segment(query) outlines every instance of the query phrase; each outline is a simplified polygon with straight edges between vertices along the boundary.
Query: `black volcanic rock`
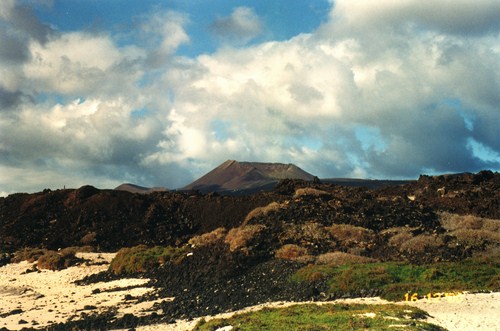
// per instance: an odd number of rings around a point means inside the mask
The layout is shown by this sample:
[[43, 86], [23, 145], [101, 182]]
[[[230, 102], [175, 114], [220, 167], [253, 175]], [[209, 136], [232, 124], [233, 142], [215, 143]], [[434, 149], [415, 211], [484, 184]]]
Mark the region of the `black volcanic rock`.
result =
[[[153, 245], [181, 245], [195, 235], [205, 233], [220, 227], [230, 229], [241, 225], [250, 211], [273, 202], [280, 204], [286, 203], [287, 207], [251, 221], [260, 224], [273, 224], [277, 232], [282, 224], [301, 224], [305, 222], [314, 222], [326, 227], [335, 224], [349, 224], [377, 231], [398, 226], [407, 226], [419, 228], [424, 232], [440, 231], [437, 219], [436, 212], [441, 211], [500, 219], [500, 174], [486, 171], [476, 174], [463, 174], [436, 176], [423, 176], [417, 181], [402, 185], [373, 190], [362, 187], [349, 187], [307, 180], [282, 180], [273, 191], [243, 196], [209, 195], [172, 192], [153, 192], [149, 194], [137, 194], [115, 190], [101, 190], [88, 186], [73, 190], [47, 190], [33, 194], [14, 194], [0, 199], [0, 252], [11, 252], [24, 247], [44, 247], [52, 249], [89, 244], [106, 251], [115, 251], [121, 248], [140, 244]], [[327, 194], [320, 197], [306, 196], [294, 197], [294, 191], [301, 186], [324, 190]], [[237, 164], [226, 164], [231, 168]]]

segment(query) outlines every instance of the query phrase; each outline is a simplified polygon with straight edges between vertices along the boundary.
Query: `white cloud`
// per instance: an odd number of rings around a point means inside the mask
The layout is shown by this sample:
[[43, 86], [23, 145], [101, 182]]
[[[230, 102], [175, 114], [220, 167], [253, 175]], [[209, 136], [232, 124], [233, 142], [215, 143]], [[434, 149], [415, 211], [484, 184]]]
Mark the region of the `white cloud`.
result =
[[252, 8], [241, 6], [243, 7], [236, 7], [233, 11], [230, 16], [216, 19], [211, 26], [213, 32], [218, 36], [229, 41], [239, 43], [246, 43], [260, 34], [263, 29], [263, 23], [259, 17]]
[[[0, 104], [15, 110], [0, 112], [0, 167], [17, 175], [1, 177], [2, 191], [25, 190], [51, 184], [73, 186], [83, 182], [111, 185], [126, 181], [145, 185], [179, 187], [227, 159], [275, 162], [292, 162], [319, 176], [413, 177], [424, 171], [474, 171], [486, 166], [500, 168], [498, 137], [500, 74], [496, 69], [500, 64], [498, 25], [488, 18], [498, 5], [491, 1], [477, 1], [473, 11], [465, 1], [457, 1], [451, 19], [433, 11], [451, 5], [447, 0], [427, 2], [405, 0], [373, 2], [338, 0], [329, 21], [316, 31], [279, 42], [269, 42], [242, 47], [223, 47], [214, 53], [192, 58], [175, 56], [176, 50], [190, 39], [183, 27], [189, 22], [186, 16], [171, 12], [159, 12], [143, 19], [141, 40], [130, 46], [118, 46], [110, 35], [75, 32], [50, 35], [44, 43], [34, 37], [23, 37], [20, 49], [30, 53], [21, 63], [0, 62]], [[262, 27], [252, 11], [241, 7], [220, 22], [240, 23], [241, 34], [253, 38]], [[18, 179], [22, 172], [30, 175], [21, 186]], [[462, 21], [474, 20], [473, 32]], [[37, 101], [37, 95], [48, 95], [47, 100]], [[481, 150], [490, 151], [482, 159], [478, 155]], [[50, 94], [62, 97], [62, 102]]]
[[32, 58], [24, 67], [24, 74], [29, 77], [36, 89], [42, 88], [46, 91], [67, 94], [87, 95], [103, 90], [107, 92], [118, 88], [123, 89], [123, 85], [119, 87], [114, 84], [121, 79], [122, 84], [137, 79], [134, 72], [137, 62], [145, 56], [144, 52], [136, 47], [129, 47], [117, 48], [109, 36], [101, 35], [95, 35], [79, 32], [72, 32], [53, 37], [44, 45], [32, 40], [30, 47]]
[[415, 25], [418, 30], [435, 29], [442, 32], [462, 35], [477, 34], [488, 32], [497, 33], [500, 26], [498, 19], [500, 12], [500, 3], [495, 0], [480, 0], [476, 1], [462, 0], [442, 0], [429, 2], [416, 0], [386, 0], [376, 1], [364, 0], [354, 1], [342, 0], [335, 2], [335, 6], [332, 12], [332, 24], [346, 24], [350, 28], [366, 30], [390, 27], [400, 30], [411, 28]]

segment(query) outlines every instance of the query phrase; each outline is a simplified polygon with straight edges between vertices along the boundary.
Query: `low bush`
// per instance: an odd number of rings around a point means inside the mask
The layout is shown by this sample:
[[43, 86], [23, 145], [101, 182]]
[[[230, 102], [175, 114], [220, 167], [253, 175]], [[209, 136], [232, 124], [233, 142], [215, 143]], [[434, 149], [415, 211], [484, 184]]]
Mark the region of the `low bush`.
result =
[[422, 253], [433, 250], [440, 247], [444, 245], [442, 238], [436, 235], [421, 234], [399, 243], [399, 247], [400, 251], [405, 251], [411, 253]]
[[[46, 253], [38, 258], [37, 265], [38, 269], [59, 270], [63, 269], [64, 267], [64, 263], [65, 259], [58, 253], [54, 251], [47, 251]], [[66, 255], [67, 258], [70, 255]]]
[[85, 246], [83, 247], [68, 247], [58, 251], [35, 248], [26, 248], [20, 251], [16, 252], [11, 262], [17, 263], [23, 261], [27, 261], [31, 263], [36, 262], [39, 269], [58, 270], [70, 267], [83, 261], [82, 259], [76, 257], [76, 252], [89, 251], [90, 247]]
[[248, 246], [266, 227], [262, 225], [243, 225], [243, 226], [231, 229], [227, 234], [225, 238], [225, 243], [229, 245], [230, 251], [235, 252], [233, 251], [239, 250], [248, 251]]
[[418, 228], [414, 228], [405, 226], [403, 227], [396, 227], [387, 229], [380, 232], [380, 235], [385, 238], [388, 238], [388, 245], [400, 249], [403, 244], [410, 240], [414, 237], [413, 232]]
[[95, 232], [88, 232], [87, 234], [83, 236], [80, 240], [80, 243], [84, 245], [88, 245], [95, 244], [97, 240], [97, 233]]
[[447, 230], [449, 235], [455, 238], [458, 244], [473, 248], [482, 248], [491, 244], [496, 245], [500, 244], [500, 220], [483, 218], [472, 215], [460, 215], [443, 212], [439, 214], [441, 225]]
[[217, 243], [223, 241], [225, 237], [227, 232], [225, 228], [221, 227], [214, 230], [210, 232], [202, 234], [202, 235], [195, 236], [189, 240], [189, 244], [195, 247], [202, 247], [212, 245]]
[[331, 235], [322, 224], [313, 221], [300, 224], [283, 224], [283, 227], [278, 236], [278, 240], [282, 245], [289, 244], [294, 244], [308, 249], [311, 254], [315, 255], [323, 252], [333, 250], [336, 246], [336, 242], [333, 240]]
[[476, 248], [478, 247], [482, 247], [489, 243], [500, 244], [500, 233], [486, 230], [464, 229], [460, 229], [450, 232], [451, 236], [455, 237], [458, 243], [467, 246]]
[[180, 262], [187, 252], [187, 248], [164, 247], [158, 246], [150, 248], [144, 245], [140, 245], [129, 248], [123, 248], [118, 251], [115, 257], [110, 264], [109, 270], [117, 274], [130, 274], [147, 271], [157, 267], [169, 261], [176, 263]]
[[70, 267], [79, 263], [83, 261], [83, 260], [76, 257], [76, 248], [70, 247], [72, 248], [64, 249], [58, 252], [49, 250], [43, 255], [38, 258], [37, 265], [38, 269], [61, 270]]
[[293, 244], [287, 244], [275, 251], [275, 257], [281, 259], [306, 263], [314, 261], [314, 257], [308, 254], [308, 250], [306, 248]]
[[372, 263], [378, 261], [374, 259], [367, 257], [341, 252], [331, 252], [323, 254], [316, 257], [316, 264], [322, 264], [326, 265], [335, 266], [350, 264], [355, 264]]
[[47, 249], [33, 248], [25, 248], [21, 250], [14, 253], [14, 257], [12, 258], [12, 262], [17, 263], [24, 261], [27, 261], [31, 263], [36, 261], [40, 258], [39, 257], [47, 253]]
[[294, 198], [297, 198], [305, 196], [320, 197], [329, 197], [330, 195], [331, 194], [325, 191], [313, 188], [305, 187], [307, 188], [300, 188], [296, 190], [294, 194]]
[[266, 206], [258, 207], [249, 212], [244, 221], [243, 224], [244, 225], [254, 218], [261, 216], [265, 216], [272, 212], [275, 212], [280, 210], [281, 209], [286, 208], [286, 204], [281, 204], [276, 202], [272, 202]]
[[301, 234], [302, 239], [314, 243], [319, 243], [326, 240], [331, 240], [330, 234], [322, 224], [315, 222], [306, 222], [300, 226]]
[[463, 229], [476, 230], [483, 230], [496, 232], [500, 231], [500, 220], [484, 218], [472, 215], [461, 215], [444, 212], [439, 214], [440, 223], [446, 230], [451, 231]]
[[342, 246], [346, 247], [350, 247], [355, 246], [364, 245], [374, 239], [374, 233], [372, 230], [361, 227], [355, 226], [348, 224], [335, 224], [326, 228], [336, 240], [338, 240]]

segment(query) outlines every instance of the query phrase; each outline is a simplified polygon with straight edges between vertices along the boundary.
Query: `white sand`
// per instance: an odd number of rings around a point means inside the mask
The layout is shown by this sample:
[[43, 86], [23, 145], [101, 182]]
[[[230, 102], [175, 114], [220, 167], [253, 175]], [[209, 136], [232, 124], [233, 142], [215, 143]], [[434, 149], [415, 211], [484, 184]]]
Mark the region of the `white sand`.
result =
[[[18, 330], [24, 327], [42, 327], [54, 323], [64, 322], [70, 320], [78, 320], [83, 312], [89, 314], [96, 312], [102, 312], [115, 307], [119, 315], [127, 313], [132, 313], [137, 315], [146, 314], [148, 309], [153, 305], [154, 301], [135, 304], [133, 300], [128, 301], [124, 300], [124, 295], [138, 296], [152, 291], [155, 289], [141, 286], [149, 281], [146, 279], [125, 279], [109, 282], [96, 283], [89, 286], [77, 286], [72, 282], [85, 276], [108, 269], [109, 264], [88, 266], [82, 265], [73, 267], [60, 271], [53, 271], [43, 270], [39, 273], [35, 272], [23, 274], [26, 270], [31, 268], [33, 264], [25, 261], [17, 264], [10, 264], [0, 268], [0, 316], [8, 313], [16, 309], [21, 309], [23, 313], [0, 317], [0, 327], [6, 327], [10, 330]], [[101, 261], [108, 262], [113, 258], [114, 254], [83, 253], [79, 255], [97, 262]], [[104, 292], [109, 289], [129, 286], [140, 286], [127, 290]], [[94, 310], [83, 310], [86, 305], [98, 307]], [[25, 320], [28, 324], [19, 324], [19, 320]], [[99, 293], [91, 294], [96, 289], [100, 289]]]
[[456, 330], [478, 330], [491, 331], [500, 330], [500, 291], [493, 293], [469, 294], [460, 295], [456, 298], [433, 298], [429, 300], [426, 299], [413, 302], [404, 303], [406, 304], [417, 307], [429, 313], [432, 317], [428, 322], [441, 326], [451, 331]]
[[[149, 279], [123, 279], [115, 281], [98, 283], [87, 286], [77, 286], [72, 282], [85, 276], [108, 269], [108, 264], [72, 267], [61, 271], [45, 271], [22, 274], [33, 265], [26, 262], [17, 264], [10, 264], [0, 268], [0, 315], [7, 314], [15, 309], [21, 309], [23, 313], [0, 317], [0, 327], [6, 327], [10, 330], [18, 330], [24, 327], [43, 327], [50, 324], [80, 319], [82, 313], [89, 314], [115, 308], [119, 316], [126, 313], [141, 315], [152, 314], [151, 308], [155, 302], [161, 301], [160, 299], [139, 304], [133, 300], [128, 301], [124, 299], [125, 295], [139, 296], [155, 290], [144, 286]], [[428, 312], [431, 317], [428, 322], [439, 325], [449, 330], [500, 330], [500, 293], [489, 293], [487, 294], [464, 294], [457, 297], [424, 299], [414, 302], [401, 302], [397, 304], [416, 306]], [[180, 320], [173, 324], [162, 324], [138, 327], [137, 331], [150, 331], [157, 330], [178, 331], [191, 330], [201, 318], [189, 321]], [[348, 303], [383, 304], [390, 302], [378, 298], [339, 299], [328, 302], [314, 302], [318, 304], [333, 303]], [[260, 310], [265, 307], [282, 307], [298, 304], [290, 302], [274, 302], [246, 308], [236, 313]], [[115, 254], [86, 253], [81, 255], [94, 261], [110, 261]], [[203, 317], [207, 320], [214, 318], [226, 318], [235, 314], [235, 312]], [[104, 291], [115, 287], [139, 286], [131, 289], [109, 292]], [[86, 305], [97, 306], [96, 310], [82, 310]], [[26, 320], [28, 324], [19, 324], [19, 320]], [[99, 293], [91, 293], [96, 289], [100, 289]]]
[[[500, 330], [500, 292], [495, 293], [481, 294], [465, 294], [461, 295], [456, 298], [434, 298], [430, 300], [421, 300], [414, 302], [398, 302], [397, 304], [414, 306], [428, 312], [431, 317], [426, 321], [443, 327], [450, 331], [479, 330], [491, 331]], [[192, 330], [197, 323], [202, 318], [198, 318], [192, 321], [180, 320], [173, 324], [162, 324], [138, 327], [136, 331], [155, 331], [159, 330], [172, 331], [179, 331]], [[232, 316], [237, 313], [241, 313], [260, 310], [265, 307], [286, 307], [298, 303], [286, 302], [274, 302], [250, 307], [236, 312], [202, 317], [208, 320], [215, 318], [227, 318]], [[324, 302], [303, 302], [306, 303], [325, 304], [330, 303], [337, 304], [341, 303], [348, 304], [360, 303], [367, 304], [387, 304], [394, 303], [378, 298], [366, 298], [346, 299]]]

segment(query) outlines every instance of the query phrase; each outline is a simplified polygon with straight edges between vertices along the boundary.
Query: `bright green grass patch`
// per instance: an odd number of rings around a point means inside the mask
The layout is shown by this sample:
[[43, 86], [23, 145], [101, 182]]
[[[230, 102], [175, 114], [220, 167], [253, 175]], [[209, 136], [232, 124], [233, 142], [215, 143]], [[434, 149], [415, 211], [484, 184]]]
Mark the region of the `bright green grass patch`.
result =
[[470, 259], [459, 262], [447, 262], [424, 265], [413, 265], [394, 262], [372, 263], [357, 265], [330, 266], [326, 265], [309, 265], [299, 270], [292, 276], [292, 280], [298, 282], [309, 282], [323, 279], [327, 281], [329, 294], [377, 289], [381, 290], [381, 297], [391, 300], [404, 300], [405, 293], [418, 293], [422, 295], [438, 292], [475, 291], [491, 290], [496, 291], [500, 290], [500, 263], [496, 261], [487, 261], [475, 259]]
[[254, 312], [239, 314], [227, 319], [215, 319], [207, 322], [202, 319], [193, 330], [216, 330], [225, 326], [233, 325], [233, 329], [242, 331], [249, 330], [295, 330], [299, 331], [304, 330], [379, 330], [445, 330], [441, 327], [425, 322], [428, 313], [414, 307], [393, 305], [333, 304], [318, 305], [312, 304], [299, 304], [284, 308], [267, 308]]
[[116, 274], [143, 272], [153, 269], [169, 261], [179, 261], [185, 256], [187, 248], [164, 247], [158, 246], [150, 248], [144, 245], [141, 245], [129, 248], [123, 248], [118, 251], [115, 257], [110, 264], [109, 270], [114, 272]]

